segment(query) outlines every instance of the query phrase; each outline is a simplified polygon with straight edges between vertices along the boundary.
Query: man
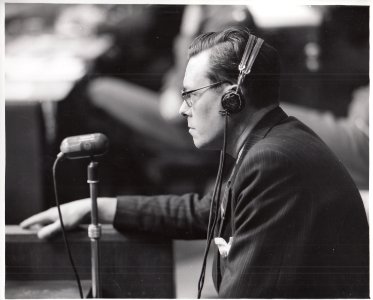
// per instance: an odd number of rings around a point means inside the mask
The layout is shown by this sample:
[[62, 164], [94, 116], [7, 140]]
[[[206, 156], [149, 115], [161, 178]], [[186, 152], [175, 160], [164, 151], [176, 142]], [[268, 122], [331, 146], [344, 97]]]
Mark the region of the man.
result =
[[[181, 239], [205, 238], [209, 227], [216, 244], [213, 277], [220, 298], [351, 298], [369, 297], [368, 258], [368, 226], [361, 198], [352, 180], [345, 169], [326, 146], [311, 130], [296, 119], [286, 115], [278, 105], [278, 90], [279, 60], [276, 50], [264, 42], [240, 28], [229, 28], [220, 32], [203, 34], [194, 40], [189, 49], [189, 59], [184, 80], [184, 101], [179, 111], [187, 120], [190, 133], [197, 149], [220, 150], [225, 139], [227, 154], [235, 159], [234, 166], [220, 172], [227, 174], [220, 203], [211, 193], [200, 199], [196, 194], [151, 196], [122, 196], [115, 199], [99, 198], [100, 222], [112, 222], [116, 228], [122, 231], [144, 231]], [[27, 227], [37, 224], [46, 225], [38, 233], [39, 237], [46, 237], [60, 230], [57, 212], [54, 208], [25, 220], [20, 226]], [[90, 213], [90, 200], [79, 200], [61, 207], [67, 228], [71, 228], [85, 219]], [[246, 46], [253, 50], [246, 61], [253, 62], [251, 73], [244, 77], [238, 70]], [[226, 106], [225, 100], [233, 98], [232, 93], [241, 97], [244, 102], [230, 112], [231, 105]], [[209, 223], [210, 205], [213, 211]]]

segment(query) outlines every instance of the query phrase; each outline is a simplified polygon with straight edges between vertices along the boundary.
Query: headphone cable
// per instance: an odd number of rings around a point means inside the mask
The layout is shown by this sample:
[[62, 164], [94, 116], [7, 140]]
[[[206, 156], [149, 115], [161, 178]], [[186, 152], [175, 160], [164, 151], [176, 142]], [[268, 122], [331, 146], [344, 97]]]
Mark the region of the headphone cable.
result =
[[70, 247], [67, 237], [65, 228], [63, 220], [58, 197], [56, 178], [56, 169], [58, 162], [64, 158], [63, 153], [59, 153], [53, 165], [53, 175], [54, 191], [56, 203], [57, 208], [60, 222], [64, 241], [68, 254], [69, 259], [75, 276], [79, 291], [80, 297], [82, 299], [84, 298], [81, 283], [80, 278], [78, 273], [74, 262], [73, 259]]
[[[202, 266], [198, 284], [198, 294], [197, 298], [200, 299], [201, 297], [202, 291], [204, 284], [206, 269], [207, 258], [215, 228], [218, 218], [220, 210], [220, 198], [222, 182], [222, 176], [224, 168], [225, 162], [225, 157], [227, 142], [227, 135], [228, 121], [229, 113], [226, 111], [222, 111], [221, 114], [225, 117], [225, 121], [223, 142], [223, 146], [220, 155], [219, 167], [213, 193], [210, 209], [209, 219], [207, 231], [207, 242], [204, 254]], [[216, 208], [213, 220], [211, 225], [213, 205], [216, 201]]]

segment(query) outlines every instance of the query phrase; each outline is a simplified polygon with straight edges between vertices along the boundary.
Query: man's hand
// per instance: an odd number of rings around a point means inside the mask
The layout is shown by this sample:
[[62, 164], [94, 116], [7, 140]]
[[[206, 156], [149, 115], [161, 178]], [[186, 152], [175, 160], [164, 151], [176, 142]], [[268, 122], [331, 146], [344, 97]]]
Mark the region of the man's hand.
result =
[[[22, 222], [20, 225], [22, 228], [26, 229], [34, 227], [41, 227], [37, 234], [39, 238], [44, 239], [50, 238], [52, 236], [61, 231], [61, 224], [59, 219], [57, 207], [54, 207], [47, 210], [32, 216]], [[87, 217], [91, 210], [90, 203], [90, 199], [83, 199], [64, 204], [60, 206], [63, 220], [65, 227], [67, 230], [75, 228]]]
[[[32, 216], [22, 222], [20, 225], [23, 229], [28, 229], [34, 227], [40, 228], [37, 234], [39, 238], [44, 239], [49, 238], [61, 231], [61, 224], [59, 219], [57, 207], [54, 207]], [[91, 201], [88, 197], [88, 199], [77, 200], [72, 202], [61, 205], [61, 212], [64, 224], [66, 230], [70, 230], [75, 228], [80, 224], [86, 220], [91, 211]], [[98, 213], [99, 221], [103, 223], [112, 223], [114, 219], [117, 203], [116, 198], [97, 198], [98, 208]]]

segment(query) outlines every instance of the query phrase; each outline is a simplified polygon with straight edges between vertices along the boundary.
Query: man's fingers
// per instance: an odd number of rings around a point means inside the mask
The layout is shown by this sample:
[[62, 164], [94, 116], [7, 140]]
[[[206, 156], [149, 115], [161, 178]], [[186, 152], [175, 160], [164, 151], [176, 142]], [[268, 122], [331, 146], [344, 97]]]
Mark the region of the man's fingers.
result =
[[41, 225], [49, 223], [52, 221], [53, 221], [50, 210], [49, 210], [42, 212], [32, 216], [26, 219], [20, 223], [20, 227], [25, 229], [30, 227], [34, 225]]
[[44, 227], [38, 231], [37, 236], [41, 239], [47, 239], [53, 236], [61, 230], [61, 225], [59, 220], [57, 221]]

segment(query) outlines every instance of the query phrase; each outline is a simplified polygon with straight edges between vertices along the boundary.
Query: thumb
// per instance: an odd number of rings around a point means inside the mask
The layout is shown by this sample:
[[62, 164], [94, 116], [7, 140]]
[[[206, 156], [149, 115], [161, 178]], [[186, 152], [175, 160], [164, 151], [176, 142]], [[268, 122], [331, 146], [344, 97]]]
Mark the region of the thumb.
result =
[[61, 224], [59, 220], [56, 221], [46, 226], [45, 226], [39, 230], [37, 234], [38, 238], [43, 239], [47, 239], [53, 236], [59, 232], [61, 231]]

